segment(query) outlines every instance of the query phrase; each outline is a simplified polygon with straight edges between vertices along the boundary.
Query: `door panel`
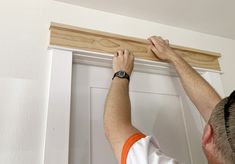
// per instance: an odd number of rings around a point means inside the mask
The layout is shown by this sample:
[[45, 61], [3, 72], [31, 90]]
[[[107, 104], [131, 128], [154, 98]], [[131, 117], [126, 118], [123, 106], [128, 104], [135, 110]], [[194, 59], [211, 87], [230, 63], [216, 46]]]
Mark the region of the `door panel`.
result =
[[[158, 140], [162, 151], [181, 162], [188, 163], [201, 164], [206, 163], [200, 144], [200, 140], [202, 132], [202, 127], [200, 115], [196, 110], [185, 94], [181, 86], [178, 78], [174, 76], [137, 72], [134, 72], [131, 78], [130, 89], [130, 95], [132, 107], [132, 116], [134, 125], [147, 135], [154, 135]], [[74, 64], [73, 69], [72, 94], [71, 111], [70, 144], [70, 164], [116, 164], [116, 161], [109, 145], [105, 137], [103, 127], [103, 112], [105, 100], [113, 73], [110, 68], [98, 67], [78, 64]]]

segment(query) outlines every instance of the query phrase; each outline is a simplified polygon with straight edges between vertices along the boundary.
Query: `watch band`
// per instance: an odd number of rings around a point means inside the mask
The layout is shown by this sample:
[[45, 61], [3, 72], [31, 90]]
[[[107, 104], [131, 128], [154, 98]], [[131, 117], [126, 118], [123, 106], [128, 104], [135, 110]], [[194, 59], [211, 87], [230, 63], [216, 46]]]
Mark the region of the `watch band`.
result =
[[113, 77], [112, 80], [116, 77], [118, 77], [124, 79], [128, 79], [126, 80], [130, 81], [130, 77], [125, 71], [119, 70], [121, 71], [116, 72]]

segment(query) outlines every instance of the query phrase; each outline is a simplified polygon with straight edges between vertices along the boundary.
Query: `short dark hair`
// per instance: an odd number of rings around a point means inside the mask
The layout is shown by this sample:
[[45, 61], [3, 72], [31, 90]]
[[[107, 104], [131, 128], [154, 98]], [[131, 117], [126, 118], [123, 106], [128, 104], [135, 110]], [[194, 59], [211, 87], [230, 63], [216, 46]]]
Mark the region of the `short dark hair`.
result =
[[229, 97], [225, 98], [218, 103], [213, 111], [211, 115], [208, 123], [212, 126], [214, 134], [214, 140], [215, 146], [220, 157], [221, 162], [228, 164], [234, 164], [235, 162], [235, 149], [234, 151], [235, 145], [235, 90]]

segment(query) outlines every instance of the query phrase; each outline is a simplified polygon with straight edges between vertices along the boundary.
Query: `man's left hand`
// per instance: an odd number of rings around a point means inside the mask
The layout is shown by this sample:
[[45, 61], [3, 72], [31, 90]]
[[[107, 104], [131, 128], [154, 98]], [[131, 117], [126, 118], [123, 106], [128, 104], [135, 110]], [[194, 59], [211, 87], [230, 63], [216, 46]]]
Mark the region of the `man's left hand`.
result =
[[127, 50], [120, 50], [114, 55], [113, 62], [113, 69], [114, 73], [115, 73], [121, 70], [126, 72], [130, 77], [133, 70], [134, 64], [134, 56]]

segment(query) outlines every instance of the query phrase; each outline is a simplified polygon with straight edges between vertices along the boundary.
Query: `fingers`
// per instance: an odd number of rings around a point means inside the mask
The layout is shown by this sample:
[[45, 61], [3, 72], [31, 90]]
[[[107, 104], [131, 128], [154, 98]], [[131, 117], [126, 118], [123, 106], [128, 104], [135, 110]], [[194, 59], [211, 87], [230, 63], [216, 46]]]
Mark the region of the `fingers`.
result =
[[159, 51], [155, 46], [151, 46], [151, 50], [156, 54], [160, 53], [159, 52]]
[[114, 54], [113, 61], [113, 68], [114, 72], [121, 71], [119, 70], [127, 71], [125, 72], [129, 75], [131, 75], [134, 65], [134, 56], [129, 51], [125, 49], [126, 50], [119, 50]]
[[160, 36], [152, 36], [149, 38], [148, 39], [152, 41], [164, 43], [164, 39]]
[[164, 40], [162, 37], [158, 36], [152, 36], [147, 39], [155, 46], [162, 45], [162, 46], [166, 45], [169, 46], [169, 40]]
[[127, 57], [129, 56], [129, 52], [126, 48], [124, 51], [124, 57], [128, 58]]
[[114, 52], [114, 57], [120, 57], [118, 56], [122, 57], [121, 56], [127, 57], [130, 56], [134, 58], [134, 55], [131, 53], [126, 49], [124, 50], [118, 50], [115, 54]]
[[169, 40], [164, 40], [167, 45], [169, 46]]
[[124, 51], [124, 57], [128, 58], [129, 56], [131, 59], [134, 58], [134, 55], [131, 53], [126, 49]]
[[124, 51], [122, 50], [118, 50], [118, 56], [123, 56], [124, 55]]
[[162, 45], [163, 44], [162, 39], [161, 37], [153, 36], [147, 39], [155, 46]]
[[114, 58], [117, 57], [118, 57], [118, 52], [115, 52], [114, 54]]
[[118, 50], [118, 51], [114, 53], [114, 57], [122, 56], [126, 53], [129, 53], [128, 50], [123, 50], [122, 49]]

